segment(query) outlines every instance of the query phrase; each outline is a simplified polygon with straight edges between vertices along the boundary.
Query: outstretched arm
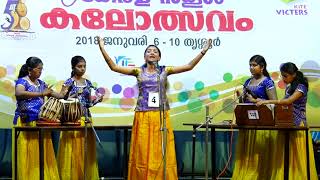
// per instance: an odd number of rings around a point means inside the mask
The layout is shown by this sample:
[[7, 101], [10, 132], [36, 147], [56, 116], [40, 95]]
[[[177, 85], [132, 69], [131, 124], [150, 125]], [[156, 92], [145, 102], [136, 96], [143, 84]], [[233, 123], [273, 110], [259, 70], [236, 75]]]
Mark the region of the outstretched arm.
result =
[[257, 106], [259, 106], [263, 104], [273, 104], [288, 105], [292, 104], [294, 102], [303, 96], [303, 93], [299, 91], [296, 90], [291, 96], [285, 99], [277, 100], [269, 100], [261, 101], [257, 102]]
[[38, 97], [50, 96], [52, 94], [53, 90], [52, 91], [51, 87], [46, 88], [44, 91], [40, 92], [34, 92], [26, 91], [24, 86], [20, 84], [16, 86], [15, 90], [15, 94], [16, 98], [21, 100], [22, 99], [27, 99], [31, 98]]
[[119, 66], [116, 64], [114, 62], [110, 57], [103, 47], [104, 47], [104, 41], [101, 37], [97, 37], [99, 38], [99, 48], [106, 62], [111, 70], [117, 72], [128, 75], [134, 75], [134, 68], [127, 67], [123, 67]]
[[208, 39], [207, 42], [200, 53], [192, 60], [187, 64], [182, 66], [177, 66], [173, 67], [171, 71], [170, 70], [169, 74], [175, 74], [188, 71], [192, 70], [198, 63], [203, 57], [211, 46], [212, 42], [212, 39]]

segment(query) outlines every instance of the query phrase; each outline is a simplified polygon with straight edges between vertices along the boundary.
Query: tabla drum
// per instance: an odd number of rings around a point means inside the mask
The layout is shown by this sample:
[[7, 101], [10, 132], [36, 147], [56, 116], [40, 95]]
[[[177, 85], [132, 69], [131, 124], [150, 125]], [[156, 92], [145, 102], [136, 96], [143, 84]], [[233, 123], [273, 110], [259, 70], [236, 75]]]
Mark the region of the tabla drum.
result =
[[63, 105], [58, 99], [51, 97], [41, 106], [39, 116], [39, 121], [37, 121], [37, 125], [60, 125], [60, 121]]
[[81, 118], [83, 113], [82, 114], [82, 109], [79, 100], [75, 98], [69, 98], [66, 100], [62, 99], [58, 100], [63, 104], [61, 120], [62, 125], [76, 125], [76, 126], [81, 124], [80, 121]]

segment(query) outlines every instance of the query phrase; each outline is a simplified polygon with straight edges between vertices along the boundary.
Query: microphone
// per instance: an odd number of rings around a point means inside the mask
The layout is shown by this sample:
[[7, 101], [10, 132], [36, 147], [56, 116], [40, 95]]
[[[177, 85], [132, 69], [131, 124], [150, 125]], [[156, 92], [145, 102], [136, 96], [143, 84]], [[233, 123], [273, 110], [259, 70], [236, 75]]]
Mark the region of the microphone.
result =
[[89, 88], [91, 88], [95, 90], [99, 89], [98, 88], [92, 85], [90, 85]]
[[[92, 89], [96, 91], [98, 88], [92, 85], [88, 85], [84, 87], [81, 87], [82, 91], [81, 92], [85, 91], [83, 90], [88, 90]], [[78, 91], [78, 93], [79, 93], [79, 92]], [[81, 93], [80, 92], [80, 94], [81, 94]]]
[[258, 98], [256, 94], [255, 94], [246, 86], [244, 86], [245, 91], [249, 94], [255, 99], [257, 99]]
[[98, 103], [102, 101], [103, 99], [104, 94], [105, 96], [105, 92], [99, 88], [96, 87], [92, 85], [91, 85], [89, 86], [88, 87], [88, 88], [92, 88], [95, 92], [94, 91], [93, 95], [91, 91], [91, 97], [94, 97], [93, 101], [90, 103], [88, 108], [94, 106]]
[[159, 67], [158, 61], [152, 61], [151, 64], [153, 64], [156, 68], [160, 68]]
[[157, 72], [160, 73], [160, 65], [159, 67], [158, 61], [150, 61], [150, 64], [154, 65]]
[[67, 92], [63, 98], [65, 100], [67, 100], [69, 97], [69, 95], [72, 89], [73, 84], [72, 82], [72, 86], [71, 84], [68, 88], [68, 91]]

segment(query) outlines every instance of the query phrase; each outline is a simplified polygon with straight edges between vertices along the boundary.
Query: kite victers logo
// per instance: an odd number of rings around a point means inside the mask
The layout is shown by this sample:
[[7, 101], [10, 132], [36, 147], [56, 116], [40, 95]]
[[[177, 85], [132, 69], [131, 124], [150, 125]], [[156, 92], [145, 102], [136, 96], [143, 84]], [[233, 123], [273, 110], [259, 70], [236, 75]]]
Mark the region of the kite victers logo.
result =
[[10, 31], [28, 31], [30, 28], [30, 21], [27, 17], [27, 7], [23, 0], [8, 0], [6, 6], [4, 10], [4, 15], [1, 22], [1, 27], [3, 30]]

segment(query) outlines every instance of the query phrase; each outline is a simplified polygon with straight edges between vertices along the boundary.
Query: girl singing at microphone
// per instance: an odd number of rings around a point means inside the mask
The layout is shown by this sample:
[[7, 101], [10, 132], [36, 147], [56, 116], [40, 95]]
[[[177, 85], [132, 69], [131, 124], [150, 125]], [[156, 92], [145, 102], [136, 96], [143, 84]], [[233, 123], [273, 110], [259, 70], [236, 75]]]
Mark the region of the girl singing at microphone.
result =
[[[139, 90], [139, 93], [135, 112], [131, 138], [130, 149], [128, 173], [128, 179], [146, 180], [149, 179], [164, 179], [164, 159], [166, 156], [166, 171], [165, 178], [172, 180], [178, 179], [173, 130], [171, 126], [169, 112], [169, 102], [166, 93], [168, 85], [167, 80], [167, 76], [192, 70], [204, 56], [210, 47], [212, 42], [210, 38], [201, 50], [188, 64], [180, 66], [158, 66], [158, 62], [161, 58], [161, 53], [158, 47], [154, 45], [149, 45], [145, 50], [143, 55], [145, 62], [141, 67], [124, 67], [116, 65], [104, 49], [104, 41], [100, 38], [99, 48], [106, 62], [111, 70], [120, 73], [136, 77]], [[166, 124], [167, 129], [166, 138], [162, 139], [163, 135], [160, 131], [162, 124]], [[164, 142], [167, 142], [165, 151], [161, 148]], [[165, 117], [165, 122], [163, 122], [163, 117]], [[163, 151], [167, 153], [163, 156]], [[159, 109], [160, 103], [162, 107]]]

